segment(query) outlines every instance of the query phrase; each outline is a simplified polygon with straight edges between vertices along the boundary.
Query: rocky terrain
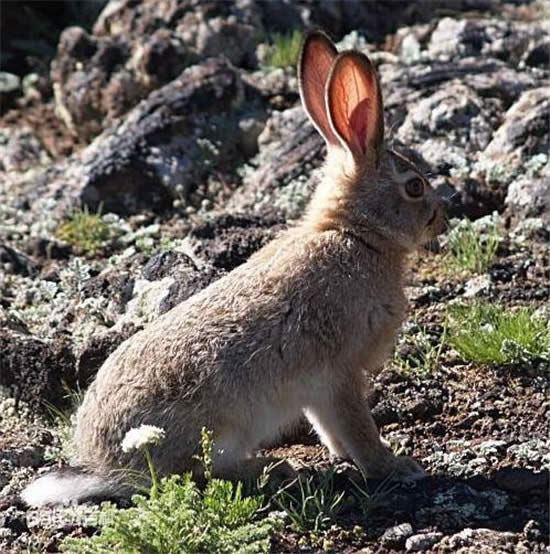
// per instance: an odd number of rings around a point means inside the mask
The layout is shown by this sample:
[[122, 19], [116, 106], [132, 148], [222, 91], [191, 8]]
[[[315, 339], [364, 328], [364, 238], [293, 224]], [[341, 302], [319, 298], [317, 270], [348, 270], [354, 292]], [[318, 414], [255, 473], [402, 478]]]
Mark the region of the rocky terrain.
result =
[[[352, 510], [320, 546], [287, 529], [274, 537], [271, 551], [400, 552], [548, 552], [550, 439], [550, 357], [516, 357], [512, 363], [466, 361], [446, 342], [448, 305], [467, 299], [484, 299], [507, 310], [524, 305], [550, 319], [550, 9], [544, 1], [463, 0], [422, 2], [235, 1], [229, 2], [111, 0], [97, 3], [90, 27], [72, 26], [60, 29], [50, 55], [29, 65], [16, 39], [22, 29], [15, 3], [4, 2], [2, 16], [14, 24], [2, 39], [11, 77], [2, 77], [0, 121], [0, 552], [58, 551], [63, 536], [94, 532], [81, 515], [48, 509], [28, 510], [17, 497], [22, 487], [40, 471], [67, 460], [70, 449], [59, 411], [70, 411], [109, 353], [143, 326], [238, 265], [301, 214], [317, 182], [325, 146], [300, 107], [294, 66], [272, 59], [276, 34], [322, 27], [344, 48], [357, 48], [369, 54], [381, 76], [389, 140], [427, 171], [433, 185], [452, 202], [451, 217], [493, 223], [499, 231], [495, 256], [485, 269], [473, 273], [452, 270], [444, 240], [440, 251], [417, 254], [409, 280], [410, 310], [393, 358], [375, 384], [369, 401], [381, 430], [394, 447], [421, 460], [430, 476], [413, 486], [398, 485], [383, 493], [367, 519]], [[306, 471], [321, 471], [329, 465], [328, 455], [307, 428], [279, 444], [268, 446]], [[354, 471], [347, 463], [338, 463], [343, 476]], [[426, 352], [437, 352], [426, 364]]]

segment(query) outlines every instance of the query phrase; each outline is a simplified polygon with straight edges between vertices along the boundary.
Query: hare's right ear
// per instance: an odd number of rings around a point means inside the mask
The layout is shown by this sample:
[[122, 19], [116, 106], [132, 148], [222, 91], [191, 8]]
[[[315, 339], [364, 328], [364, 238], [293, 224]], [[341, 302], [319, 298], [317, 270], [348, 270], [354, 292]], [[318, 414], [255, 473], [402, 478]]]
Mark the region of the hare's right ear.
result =
[[323, 33], [319, 31], [313, 31], [308, 34], [304, 40], [301, 50], [298, 65], [298, 76], [300, 95], [303, 107], [316, 128], [328, 144], [339, 146], [339, 141], [332, 131], [326, 111], [325, 94], [325, 88], [332, 64], [337, 55], [337, 51], [331, 40]]
[[326, 102], [328, 117], [332, 132], [339, 138], [342, 146], [350, 151], [356, 161], [361, 162], [371, 158], [377, 166], [380, 156], [380, 152], [384, 138], [384, 125], [382, 97], [380, 84], [375, 68], [365, 55], [357, 51], [348, 51], [338, 55], [331, 68], [326, 88]]

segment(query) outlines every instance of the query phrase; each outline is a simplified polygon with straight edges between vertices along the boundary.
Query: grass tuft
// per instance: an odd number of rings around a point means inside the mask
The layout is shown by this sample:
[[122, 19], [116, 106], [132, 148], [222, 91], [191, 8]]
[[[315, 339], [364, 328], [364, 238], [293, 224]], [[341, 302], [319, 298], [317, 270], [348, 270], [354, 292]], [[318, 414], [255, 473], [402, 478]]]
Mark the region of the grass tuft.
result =
[[272, 504], [286, 513], [290, 521], [291, 528], [295, 531], [303, 533], [318, 533], [328, 529], [335, 521], [345, 506], [345, 491], [337, 490], [335, 486], [335, 469], [331, 468], [322, 473], [306, 476], [301, 475], [291, 483], [278, 491], [271, 498]]
[[448, 238], [449, 258], [453, 266], [460, 270], [476, 274], [481, 274], [487, 271], [494, 259], [499, 242], [499, 237], [495, 223], [489, 225], [485, 232], [480, 232], [472, 222], [466, 219], [462, 221], [450, 231]]
[[550, 324], [545, 319], [534, 314], [533, 308], [527, 307], [510, 310], [505, 307], [487, 303], [476, 302], [472, 304], [454, 304], [449, 307], [449, 321], [448, 342], [458, 353], [464, 361], [472, 362], [502, 364], [543, 360], [550, 360]]
[[281, 68], [294, 67], [297, 62], [303, 38], [303, 33], [295, 29], [292, 33], [284, 34], [277, 33], [272, 36], [271, 43], [265, 61], [268, 66]]
[[102, 217], [100, 213], [89, 213], [87, 207], [75, 210], [68, 221], [62, 224], [55, 233], [56, 237], [65, 242], [72, 245], [78, 252], [85, 254], [93, 255], [110, 244], [114, 237], [114, 233], [110, 226]]

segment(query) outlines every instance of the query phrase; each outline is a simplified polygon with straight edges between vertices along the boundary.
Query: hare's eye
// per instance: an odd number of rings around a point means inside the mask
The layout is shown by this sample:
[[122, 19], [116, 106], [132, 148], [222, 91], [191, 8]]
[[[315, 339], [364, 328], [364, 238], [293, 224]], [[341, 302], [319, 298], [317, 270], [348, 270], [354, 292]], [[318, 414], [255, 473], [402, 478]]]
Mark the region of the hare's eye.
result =
[[405, 190], [408, 195], [412, 198], [419, 198], [423, 195], [424, 191], [424, 183], [419, 177], [415, 177], [406, 182], [405, 186]]

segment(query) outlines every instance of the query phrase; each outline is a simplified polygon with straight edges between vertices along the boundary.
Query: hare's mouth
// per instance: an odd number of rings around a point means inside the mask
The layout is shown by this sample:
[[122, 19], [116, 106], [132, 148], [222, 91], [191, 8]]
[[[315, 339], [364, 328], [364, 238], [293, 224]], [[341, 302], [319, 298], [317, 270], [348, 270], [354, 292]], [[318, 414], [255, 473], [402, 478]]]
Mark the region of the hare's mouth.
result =
[[432, 215], [428, 221], [426, 225], [427, 226], [429, 227], [430, 226], [433, 224], [437, 216], [437, 210], [434, 210]]

